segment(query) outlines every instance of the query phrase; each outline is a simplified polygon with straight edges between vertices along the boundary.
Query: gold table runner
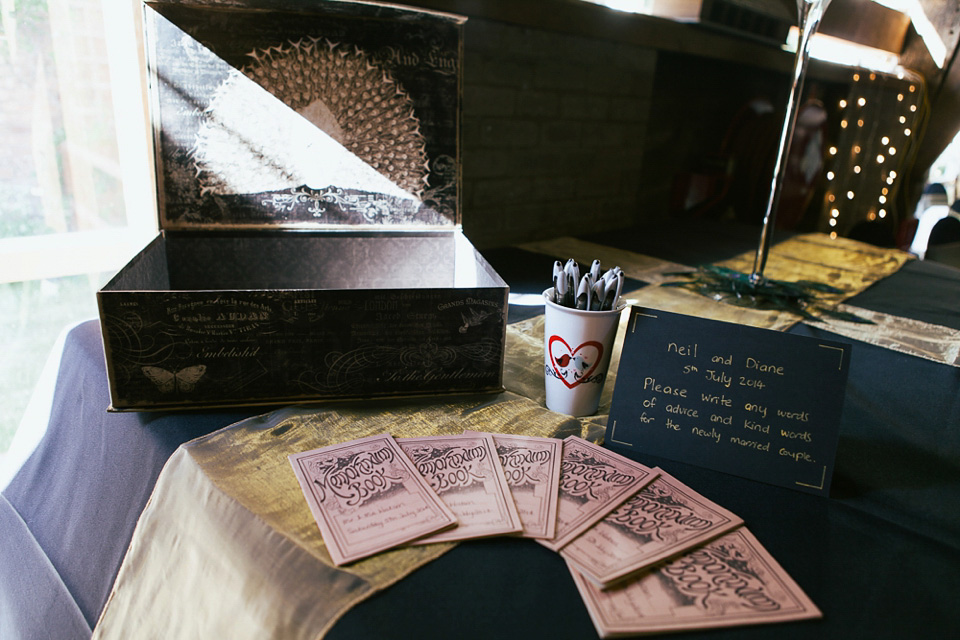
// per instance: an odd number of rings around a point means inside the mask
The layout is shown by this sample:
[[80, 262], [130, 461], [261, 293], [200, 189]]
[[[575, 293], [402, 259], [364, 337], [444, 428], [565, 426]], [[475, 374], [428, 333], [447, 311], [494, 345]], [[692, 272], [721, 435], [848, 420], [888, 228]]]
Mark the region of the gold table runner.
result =
[[[822, 282], [842, 290], [842, 294], [826, 294], [818, 297], [825, 306], [833, 306], [897, 271], [911, 258], [903, 251], [877, 248], [867, 244], [843, 238], [832, 239], [825, 234], [813, 233], [794, 237], [774, 245], [769, 252], [765, 274], [768, 278], [787, 281], [810, 280]], [[636, 304], [684, 314], [764, 328], [784, 330], [799, 322], [801, 317], [784, 311], [760, 310], [723, 304], [685, 289], [650, 286], [633, 293]], [[587, 265], [597, 258], [606, 265], [619, 265], [627, 276], [656, 285], [668, 280], [667, 272], [689, 271], [690, 267], [606, 246], [564, 237], [547, 241], [522, 244], [519, 248], [564, 259], [570, 256]], [[752, 270], [755, 253], [749, 252], [716, 264], [747, 273]]]
[[[823, 282], [843, 290], [842, 294], [824, 295], [819, 298], [824, 305], [870, 321], [874, 324], [862, 324], [823, 316], [818, 323], [804, 323], [862, 342], [940, 363], [960, 367], [960, 330], [847, 305], [842, 302], [898, 270], [913, 257], [899, 250], [881, 248], [845, 238], [832, 239], [823, 234], [814, 233], [798, 236], [775, 245], [770, 253], [765, 273], [770, 278], [789, 281], [808, 280]], [[670, 287], [648, 286], [627, 295], [628, 301], [632, 304], [700, 317], [777, 330], [785, 330], [801, 321], [799, 316], [787, 312], [758, 310], [722, 304], [688, 290]], [[666, 273], [688, 271], [690, 267], [567, 237], [546, 241], [522, 244], [520, 248], [562, 259], [572, 257], [586, 264], [597, 258], [606, 264], [619, 264], [628, 276], [656, 285], [674, 279]], [[718, 263], [722, 266], [745, 272], [752, 270], [754, 253], [746, 253]]]
[[960, 331], [943, 326], [877, 312], [840, 303], [837, 309], [871, 321], [872, 325], [827, 318], [821, 324], [813, 325], [852, 339], [943, 364], [960, 367]]

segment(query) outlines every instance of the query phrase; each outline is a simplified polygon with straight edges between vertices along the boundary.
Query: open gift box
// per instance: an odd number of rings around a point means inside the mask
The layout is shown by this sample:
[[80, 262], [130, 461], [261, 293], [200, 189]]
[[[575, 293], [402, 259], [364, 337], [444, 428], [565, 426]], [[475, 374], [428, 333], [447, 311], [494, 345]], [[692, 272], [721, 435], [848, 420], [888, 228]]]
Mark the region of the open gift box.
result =
[[148, 2], [144, 8], [161, 234], [97, 293], [114, 411], [303, 402], [330, 399], [501, 391], [508, 288], [460, 231], [458, 139], [462, 18], [387, 5], [346, 2], [198, 2]]

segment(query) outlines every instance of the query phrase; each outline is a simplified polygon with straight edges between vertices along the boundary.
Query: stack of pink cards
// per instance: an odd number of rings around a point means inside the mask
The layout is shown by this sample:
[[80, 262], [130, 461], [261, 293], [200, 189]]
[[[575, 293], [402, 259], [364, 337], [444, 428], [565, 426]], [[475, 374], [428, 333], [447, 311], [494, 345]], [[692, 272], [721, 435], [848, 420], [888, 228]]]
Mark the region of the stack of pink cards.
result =
[[562, 443], [557, 439], [498, 435], [498, 443], [490, 433], [468, 432], [461, 435], [395, 439], [387, 434], [352, 441], [288, 456], [289, 460], [335, 565], [345, 564], [401, 545], [424, 544], [502, 535], [514, 535], [538, 538], [552, 537], [556, 526]]
[[600, 637], [622, 637], [664, 632], [808, 619], [822, 617], [817, 608], [744, 526], [741, 519], [659, 469], [654, 469], [655, 478], [558, 551], [566, 561]]
[[707, 499], [658, 468], [658, 477], [560, 551], [563, 557], [603, 589], [640, 572], [659, 562], [702, 544], [742, 524], [740, 518]]
[[741, 527], [633, 580], [603, 591], [568, 563], [576, 585], [600, 636], [606, 638], [820, 618], [822, 613], [746, 528]]
[[289, 459], [335, 565], [345, 564], [399, 546], [505, 535], [529, 537], [564, 557], [600, 636], [607, 637], [816, 618], [822, 614], [744, 526], [741, 519], [658, 468], [650, 468], [580, 438], [554, 439], [469, 431], [460, 435], [394, 439], [388, 433], [292, 455]]

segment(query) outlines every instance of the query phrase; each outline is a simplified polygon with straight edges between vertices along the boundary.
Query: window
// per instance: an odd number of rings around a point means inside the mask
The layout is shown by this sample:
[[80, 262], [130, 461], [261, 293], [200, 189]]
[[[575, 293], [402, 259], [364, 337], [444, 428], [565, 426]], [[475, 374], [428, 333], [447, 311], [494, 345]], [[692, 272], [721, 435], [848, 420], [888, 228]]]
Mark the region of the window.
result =
[[6, 410], [0, 413], [0, 454], [7, 450], [40, 371], [57, 336], [70, 322], [96, 316], [96, 290], [156, 233], [153, 178], [150, 168], [139, 0], [0, 0], [0, 153], [0, 341], [5, 355], [0, 373], [0, 397]]

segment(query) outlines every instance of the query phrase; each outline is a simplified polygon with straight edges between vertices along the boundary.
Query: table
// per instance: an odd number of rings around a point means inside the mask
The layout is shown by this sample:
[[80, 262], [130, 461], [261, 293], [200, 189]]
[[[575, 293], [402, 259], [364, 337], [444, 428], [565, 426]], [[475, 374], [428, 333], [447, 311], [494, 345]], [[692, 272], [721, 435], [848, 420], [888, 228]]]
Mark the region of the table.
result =
[[[650, 456], [637, 459], [662, 468], [743, 518], [749, 528], [824, 612], [824, 620], [687, 634], [691, 638], [857, 638], [941, 637], [960, 628], [960, 612], [954, 603], [960, 587], [960, 368], [856, 341], [853, 351], [831, 496], [828, 500]], [[77, 326], [67, 337], [49, 427], [41, 443], [0, 496], [0, 638], [89, 638], [106, 602], [136, 525], [165, 463], [186, 442], [251, 416], [250, 410], [155, 414], [108, 414], [105, 372], [97, 322]], [[326, 638], [441, 638], [532, 637], [591, 638], [597, 635], [563, 562], [557, 555], [529, 540], [500, 538], [459, 544], [388, 588], [356, 604], [331, 627]], [[914, 260], [846, 302], [862, 309], [911, 318], [960, 332], [960, 270]], [[709, 230], [643, 229], [586, 239], [684, 264], [710, 262], [753, 249], [753, 232], [723, 227]], [[553, 259], [516, 247], [483, 252], [516, 293], [537, 293]], [[797, 323], [790, 333], [845, 340], [819, 327]], [[511, 306], [511, 320], [530, 315], [530, 310]], [[143, 637], [166, 637], [161, 630], [144, 630]], [[226, 618], [238, 612], [213, 610], [209, 615]], [[183, 607], [189, 607], [194, 594], [184, 594]]]

